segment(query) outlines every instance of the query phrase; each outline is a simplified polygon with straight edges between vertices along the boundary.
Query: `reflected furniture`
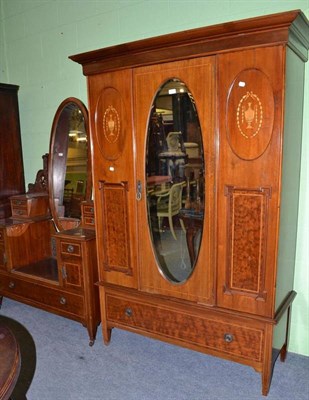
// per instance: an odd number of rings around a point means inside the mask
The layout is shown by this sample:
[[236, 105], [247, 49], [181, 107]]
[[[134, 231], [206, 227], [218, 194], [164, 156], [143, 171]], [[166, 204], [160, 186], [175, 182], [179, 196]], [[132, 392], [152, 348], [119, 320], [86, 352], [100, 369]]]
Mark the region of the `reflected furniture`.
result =
[[17, 94], [20, 86], [0, 83], [0, 125], [1, 129], [0, 138], [0, 219], [10, 217], [11, 213], [10, 202], [9, 197], [13, 195], [21, 194], [25, 192], [24, 172], [22, 150], [20, 131], [19, 115], [18, 98]]
[[[86, 108], [78, 99], [70, 98], [63, 101], [56, 112], [52, 129], [49, 156], [43, 156], [44, 168], [38, 172], [35, 183], [30, 185], [27, 193], [10, 197], [12, 217], [0, 220], [0, 296], [8, 297], [80, 322], [87, 328], [90, 346], [94, 343], [100, 319], [98, 288], [94, 285], [98, 281], [95, 228], [93, 203], [91, 199], [91, 175], [89, 149], [84, 139], [88, 134], [88, 117]], [[72, 217], [72, 204], [66, 204], [65, 191], [69, 180], [73, 196], [76, 200], [74, 217]], [[80, 191], [80, 180], [84, 182], [84, 192]], [[79, 192], [75, 192], [78, 186]]]
[[[181, 32], [89, 52], [69, 57], [80, 64], [87, 79], [92, 148], [92, 160], [101, 310], [104, 342], [110, 342], [113, 327], [125, 329], [250, 366], [262, 375], [262, 394], [268, 394], [274, 363], [278, 356], [284, 361], [287, 351], [291, 304], [296, 294], [293, 290], [297, 221], [304, 81], [304, 64], [307, 60], [309, 27], [306, 17], [298, 10]], [[157, 232], [148, 181], [152, 176], [167, 175], [160, 170], [158, 155], [165, 150], [167, 133], [182, 131], [184, 143], [197, 143], [200, 160], [200, 207], [202, 228], [194, 263], [190, 262], [184, 234], [181, 229], [174, 229], [180, 240], [174, 241], [170, 231]], [[176, 171], [171, 185], [181, 179], [180, 171]], [[195, 163], [191, 156], [186, 162]]]
[[[177, 239], [174, 229], [173, 221], [173, 217], [179, 214], [179, 212], [182, 207], [182, 194], [184, 183], [180, 182], [181, 183], [176, 183], [171, 185], [171, 186], [167, 191], [155, 194], [157, 198], [156, 205], [156, 212], [158, 219], [158, 225], [159, 229], [162, 229], [162, 220], [165, 216], [168, 218], [169, 226], [171, 233], [175, 240]], [[186, 228], [182, 225], [184, 232]], [[182, 223], [181, 219], [179, 223]]]

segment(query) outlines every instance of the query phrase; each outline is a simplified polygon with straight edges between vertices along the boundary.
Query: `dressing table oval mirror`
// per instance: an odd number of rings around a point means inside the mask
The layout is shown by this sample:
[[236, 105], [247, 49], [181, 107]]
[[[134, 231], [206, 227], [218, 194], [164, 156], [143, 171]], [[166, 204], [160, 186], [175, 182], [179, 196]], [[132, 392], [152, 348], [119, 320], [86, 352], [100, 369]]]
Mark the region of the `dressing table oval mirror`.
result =
[[73, 97], [65, 99], [59, 106], [54, 117], [51, 131], [49, 159], [49, 195], [50, 207], [56, 230], [60, 231], [77, 227], [80, 223], [81, 219], [81, 201], [90, 201], [92, 184], [91, 179], [90, 156], [88, 130], [88, 113], [84, 104], [79, 100]]

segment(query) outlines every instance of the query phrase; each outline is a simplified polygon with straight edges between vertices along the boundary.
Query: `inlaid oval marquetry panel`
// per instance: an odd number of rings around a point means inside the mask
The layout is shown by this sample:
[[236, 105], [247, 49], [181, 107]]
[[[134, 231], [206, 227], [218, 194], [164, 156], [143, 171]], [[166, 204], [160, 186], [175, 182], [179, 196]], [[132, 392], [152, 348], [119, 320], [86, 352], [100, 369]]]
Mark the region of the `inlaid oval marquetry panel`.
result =
[[124, 114], [124, 104], [120, 93], [114, 88], [104, 88], [98, 100], [96, 112], [96, 135], [100, 150], [104, 158], [108, 160], [115, 160], [119, 157], [123, 150], [124, 144], [123, 120]]
[[226, 119], [228, 140], [233, 152], [240, 158], [247, 160], [252, 160], [261, 156], [265, 151], [269, 144], [272, 135], [274, 119], [274, 96], [271, 84], [268, 77], [262, 71], [255, 69], [247, 69], [238, 74], [231, 87], [227, 102], [227, 112]]

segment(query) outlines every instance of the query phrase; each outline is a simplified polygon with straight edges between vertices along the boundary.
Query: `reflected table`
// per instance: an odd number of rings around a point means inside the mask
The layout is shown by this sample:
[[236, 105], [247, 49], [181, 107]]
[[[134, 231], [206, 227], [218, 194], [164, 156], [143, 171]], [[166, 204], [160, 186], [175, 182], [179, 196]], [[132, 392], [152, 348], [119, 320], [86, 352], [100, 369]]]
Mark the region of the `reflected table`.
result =
[[198, 232], [200, 232], [203, 226], [203, 219], [204, 215], [203, 212], [197, 212], [193, 210], [189, 209], [181, 209], [179, 213], [179, 218], [183, 221], [186, 231], [186, 238], [188, 249], [191, 265], [192, 268], [194, 265], [196, 256], [194, 242], [195, 244], [195, 238]]

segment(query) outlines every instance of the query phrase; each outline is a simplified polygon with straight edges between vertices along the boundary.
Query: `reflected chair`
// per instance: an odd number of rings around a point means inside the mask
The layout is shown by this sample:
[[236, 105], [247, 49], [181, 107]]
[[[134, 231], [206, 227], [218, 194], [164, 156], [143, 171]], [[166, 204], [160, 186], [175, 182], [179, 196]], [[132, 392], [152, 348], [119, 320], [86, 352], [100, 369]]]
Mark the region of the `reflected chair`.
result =
[[[162, 219], [166, 217], [168, 218], [170, 230], [175, 240], [177, 239], [174, 228], [173, 221], [173, 217], [179, 214], [179, 212], [182, 207], [182, 193], [185, 182], [181, 182], [173, 185], [171, 187], [167, 192], [161, 194], [157, 194], [157, 207], [158, 227], [161, 232]], [[183, 230], [185, 233], [185, 227], [183, 222], [180, 218], [180, 223]]]

